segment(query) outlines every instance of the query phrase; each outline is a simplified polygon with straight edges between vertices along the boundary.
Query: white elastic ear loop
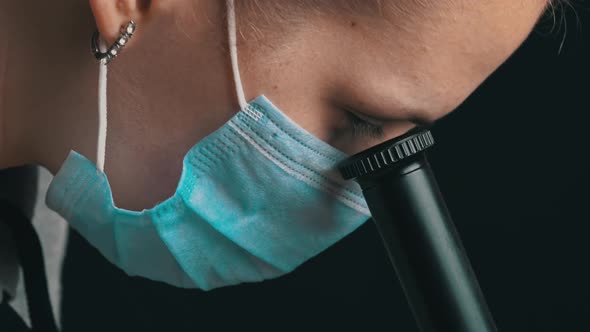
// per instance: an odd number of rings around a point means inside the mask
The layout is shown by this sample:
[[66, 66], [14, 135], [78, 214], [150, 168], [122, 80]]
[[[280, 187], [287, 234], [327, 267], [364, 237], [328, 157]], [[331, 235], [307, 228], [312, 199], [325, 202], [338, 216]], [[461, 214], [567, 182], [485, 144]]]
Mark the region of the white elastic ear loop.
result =
[[234, 0], [226, 0], [227, 9], [228, 13], [228, 22], [229, 44], [232, 67], [235, 84], [237, 92], [238, 101], [241, 109], [245, 109], [248, 105], [245, 96], [240, 74], [238, 61], [237, 46], [236, 18], [235, 11]]
[[[97, 169], [104, 172], [106, 152], [107, 126], [107, 65], [104, 64], [105, 60], [102, 60], [99, 65], [98, 103], [99, 113], [99, 124], [97, 148]], [[229, 42], [231, 60], [234, 79], [236, 87], [239, 104], [241, 109], [245, 109], [248, 105], [246, 100], [239, 70], [237, 47], [237, 33], [234, 0], [226, 0], [228, 12], [228, 20]], [[99, 44], [101, 52], [106, 52], [107, 48], [102, 39], [100, 39]]]
[[[99, 119], [98, 128], [97, 157], [97, 169], [104, 173], [104, 169], [106, 154], [107, 124], [107, 65], [105, 64], [106, 60], [102, 59], [99, 64], [98, 100]], [[99, 46], [102, 52], [106, 52], [107, 48], [102, 39], [99, 40]]]

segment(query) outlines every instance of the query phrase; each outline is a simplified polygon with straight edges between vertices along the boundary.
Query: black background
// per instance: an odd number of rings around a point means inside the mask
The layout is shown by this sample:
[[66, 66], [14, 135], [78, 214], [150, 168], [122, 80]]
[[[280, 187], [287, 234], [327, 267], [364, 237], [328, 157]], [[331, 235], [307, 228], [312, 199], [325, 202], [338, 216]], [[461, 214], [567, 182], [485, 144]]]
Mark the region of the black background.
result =
[[[428, 154], [433, 169], [500, 331], [590, 331], [590, 207], [588, 143], [590, 51], [590, 5], [577, 1], [577, 11], [567, 10], [567, 31], [558, 16], [555, 28], [550, 17], [545, 18], [519, 50], [458, 109], [440, 121], [432, 130], [438, 145]], [[260, 283], [226, 287], [209, 292], [181, 290], [139, 278], [131, 278], [112, 266], [74, 232], [70, 235], [63, 275], [63, 326], [65, 332], [94, 331], [285, 331], [305, 329], [312, 331], [418, 331], [394, 272], [389, 263], [373, 223], [368, 222], [354, 233], [284, 277]], [[565, 30], [567, 35], [561, 48]]]

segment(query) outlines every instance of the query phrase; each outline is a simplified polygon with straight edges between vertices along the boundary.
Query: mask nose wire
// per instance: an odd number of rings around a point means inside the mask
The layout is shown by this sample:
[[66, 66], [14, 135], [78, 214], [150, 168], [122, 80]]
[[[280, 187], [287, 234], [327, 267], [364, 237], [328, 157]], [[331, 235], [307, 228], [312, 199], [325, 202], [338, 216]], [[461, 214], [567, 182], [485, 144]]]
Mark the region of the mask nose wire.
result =
[[236, 22], [235, 7], [234, 0], [226, 0], [228, 25], [228, 29], [229, 45], [232, 68], [235, 84], [239, 105], [242, 110], [247, 108], [248, 104], [245, 97], [243, 86], [239, 69], [238, 57], [237, 42], [237, 31]]
[[[107, 124], [107, 67], [106, 62], [103, 58], [99, 64], [98, 100], [98, 111], [99, 113], [97, 151], [97, 169], [104, 173], [104, 169], [106, 154]], [[101, 37], [99, 44], [101, 52], [107, 52], [107, 47]]]

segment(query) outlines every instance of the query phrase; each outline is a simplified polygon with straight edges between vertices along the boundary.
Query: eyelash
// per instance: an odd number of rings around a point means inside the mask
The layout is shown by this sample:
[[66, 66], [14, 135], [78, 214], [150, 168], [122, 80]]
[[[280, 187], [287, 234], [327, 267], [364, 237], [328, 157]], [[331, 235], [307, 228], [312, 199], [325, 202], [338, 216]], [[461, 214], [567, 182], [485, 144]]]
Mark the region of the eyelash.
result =
[[383, 128], [367, 122], [351, 113], [348, 113], [353, 132], [353, 136], [359, 138], [365, 138], [378, 139], [383, 138], [384, 132]]

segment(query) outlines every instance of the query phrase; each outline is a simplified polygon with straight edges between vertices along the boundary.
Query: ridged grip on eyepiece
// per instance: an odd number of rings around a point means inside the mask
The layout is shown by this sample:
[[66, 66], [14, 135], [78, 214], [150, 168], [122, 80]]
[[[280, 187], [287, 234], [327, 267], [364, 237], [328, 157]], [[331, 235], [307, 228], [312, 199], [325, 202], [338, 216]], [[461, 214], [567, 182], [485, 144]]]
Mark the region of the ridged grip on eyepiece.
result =
[[338, 166], [338, 168], [343, 178], [347, 180], [363, 176], [388, 168], [393, 167], [402, 160], [419, 153], [429, 148], [435, 144], [434, 139], [431, 133], [428, 129], [418, 127], [413, 129], [401, 136], [385, 142], [348, 158]]

